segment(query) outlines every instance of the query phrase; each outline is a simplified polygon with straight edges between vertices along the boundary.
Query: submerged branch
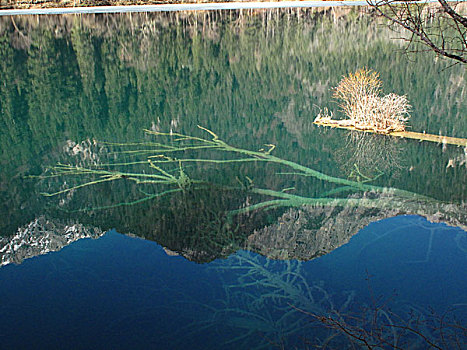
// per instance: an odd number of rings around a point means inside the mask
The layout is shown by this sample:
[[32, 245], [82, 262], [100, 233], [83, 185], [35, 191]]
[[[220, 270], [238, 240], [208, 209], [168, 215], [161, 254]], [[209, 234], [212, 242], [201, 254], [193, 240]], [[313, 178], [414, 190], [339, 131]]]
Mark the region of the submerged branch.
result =
[[[281, 175], [296, 175], [315, 178], [322, 181], [338, 185], [339, 187], [324, 193], [319, 198], [312, 198], [280, 190], [266, 189], [254, 187], [252, 180], [246, 188], [242, 183], [242, 188], [224, 187], [229, 189], [246, 191], [257, 195], [269, 197], [260, 202], [232, 211], [229, 216], [242, 214], [261, 209], [271, 209], [281, 207], [296, 207], [304, 205], [321, 205], [364, 206], [370, 208], [382, 208], [392, 204], [373, 199], [365, 198], [365, 193], [371, 192], [382, 194], [389, 193], [402, 199], [406, 202], [414, 201], [437, 202], [432, 199], [412, 192], [395, 188], [388, 188], [369, 184], [373, 179], [365, 177], [364, 181], [357, 181], [331, 176], [292, 161], [280, 158], [271, 154], [275, 147], [269, 144], [267, 150], [262, 149], [255, 151], [232, 146], [223, 141], [213, 132], [203, 127], [197, 126], [202, 130], [209, 134], [211, 138], [196, 137], [179, 133], [166, 133], [145, 131], [156, 136], [171, 137], [171, 146], [159, 142], [154, 144], [159, 153], [162, 147], [172, 154], [171, 158], [164, 154], [148, 155], [145, 162], [139, 162], [117, 163], [122, 167], [146, 163], [153, 173], [113, 170], [112, 164], [104, 165], [110, 169], [77, 167], [70, 165], [59, 164], [51, 169], [53, 173], [48, 176], [89, 176], [98, 178], [52, 193], [44, 193], [45, 196], [56, 196], [88, 186], [121, 179], [132, 181], [137, 184], [149, 184], [169, 186], [169, 189], [160, 188], [160, 192], [146, 196], [131, 202], [124, 202], [114, 205], [116, 206], [136, 204], [174, 192], [183, 191], [187, 189], [198, 190], [206, 186], [192, 186], [198, 184], [207, 183], [204, 181], [191, 179], [183, 169], [183, 163], [204, 163], [221, 164], [255, 162], [267, 162], [291, 168], [292, 172], [280, 172]], [[215, 159], [204, 157], [185, 157], [177, 158], [172, 155], [177, 152], [183, 153], [189, 150], [201, 150], [199, 149], [234, 154], [241, 158]], [[338, 194], [344, 192], [359, 192], [363, 194], [358, 198], [334, 198]], [[178, 163], [177, 174], [162, 167], [164, 163]], [[97, 209], [113, 207], [108, 206]], [[125, 143], [118, 146], [124, 147]]]

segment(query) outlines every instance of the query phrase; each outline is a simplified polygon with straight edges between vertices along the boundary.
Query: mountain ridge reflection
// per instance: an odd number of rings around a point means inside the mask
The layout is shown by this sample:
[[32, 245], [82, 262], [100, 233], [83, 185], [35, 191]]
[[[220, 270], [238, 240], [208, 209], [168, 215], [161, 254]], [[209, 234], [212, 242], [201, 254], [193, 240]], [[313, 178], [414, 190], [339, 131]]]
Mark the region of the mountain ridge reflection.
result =
[[[211, 131], [200, 127], [204, 133], [200, 136], [148, 131], [155, 141], [132, 144], [107, 144], [106, 154], [112, 154], [113, 163], [95, 163], [96, 157], [85, 157], [84, 162], [92, 162], [87, 166], [80, 157], [78, 165], [59, 164], [51, 167], [39, 178], [39, 185], [50, 190], [45, 196], [55, 200], [58, 211], [50, 209], [48, 214], [100, 226], [111, 225], [120, 232], [132, 233], [157, 242], [169, 250], [197, 262], [208, 262], [220, 257], [226, 257], [240, 249], [247, 249], [258, 252], [270, 258], [308, 260], [328, 253], [345, 243], [361, 229], [371, 222], [394, 216], [413, 214], [422, 216], [433, 222], [441, 222], [466, 229], [467, 215], [465, 204], [445, 203], [413, 192], [371, 184], [373, 180], [355, 181], [331, 176], [294, 162], [273, 155], [275, 148], [274, 144], [255, 151], [229, 145]], [[300, 188], [295, 185], [305, 180], [309, 182]], [[307, 192], [320, 194], [315, 197], [308, 196]]]

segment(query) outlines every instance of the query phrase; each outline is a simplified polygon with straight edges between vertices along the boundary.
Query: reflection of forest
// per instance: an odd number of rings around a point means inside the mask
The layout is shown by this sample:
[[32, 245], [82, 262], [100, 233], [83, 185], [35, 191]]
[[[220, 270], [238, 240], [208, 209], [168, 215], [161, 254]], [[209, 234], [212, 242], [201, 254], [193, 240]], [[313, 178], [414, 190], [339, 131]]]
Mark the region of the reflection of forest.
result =
[[[379, 71], [386, 86], [396, 93], [407, 94], [414, 108], [412, 129], [461, 137], [467, 128], [466, 121], [460, 114], [465, 108], [464, 70], [459, 66], [444, 70], [444, 63], [431, 64], [431, 56], [417, 55], [408, 63], [404, 56], [395, 52], [399, 47], [387, 29], [368, 16], [362, 16], [356, 9], [318, 10], [278, 10], [274, 11], [181, 13], [0, 18], [0, 25], [0, 162], [2, 166], [0, 178], [1, 214], [8, 219], [2, 222], [0, 230], [9, 234], [32, 219], [42, 211], [43, 198], [33, 195], [31, 184], [20, 179], [23, 174], [40, 172], [41, 163], [52, 164], [63, 157], [60, 153], [65, 140], [80, 141], [93, 138], [123, 142], [141, 139], [141, 129], [146, 128], [191, 132], [198, 123], [216, 131], [225, 139], [249, 148], [265, 143], [276, 143], [278, 155], [312, 166], [328, 174], [339, 175], [339, 168], [334, 161], [343, 155], [335, 150], [346, 145], [338, 130], [318, 134], [312, 124], [316, 105], [332, 107], [329, 88], [336, 85], [342, 75], [359, 67], [367, 66]], [[446, 166], [456, 150], [448, 149], [443, 155], [438, 147], [404, 143], [403, 167], [413, 167], [416, 171], [400, 170], [402, 181], [392, 177], [390, 169], [381, 180], [386, 184], [448, 200], [461, 200], [465, 189], [465, 172], [458, 168], [446, 170]]]

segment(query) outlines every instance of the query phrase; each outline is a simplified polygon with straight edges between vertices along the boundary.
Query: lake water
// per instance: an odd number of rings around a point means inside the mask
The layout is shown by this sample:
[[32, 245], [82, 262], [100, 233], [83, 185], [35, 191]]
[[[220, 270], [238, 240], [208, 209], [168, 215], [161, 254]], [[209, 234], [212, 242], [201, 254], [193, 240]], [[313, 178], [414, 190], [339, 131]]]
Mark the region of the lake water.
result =
[[412, 106], [409, 130], [467, 138], [465, 67], [434, 59], [431, 53], [405, 54], [403, 43], [381, 20], [370, 17], [361, 7], [333, 9], [303, 9], [9, 17], [0, 18], [0, 309], [0, 340], [3, 348], [151, 349], [342, 349], [355, 347], [426, 349], [431, 343], [447, 350], [466, 347], [467, 297], [467, 157], [466, 148], [316, 127], [312, 120], [326, 108], [340, 114], [331, 92], [343, 76], [365, 67], [380, 73], [384, 93], [406, 94]]

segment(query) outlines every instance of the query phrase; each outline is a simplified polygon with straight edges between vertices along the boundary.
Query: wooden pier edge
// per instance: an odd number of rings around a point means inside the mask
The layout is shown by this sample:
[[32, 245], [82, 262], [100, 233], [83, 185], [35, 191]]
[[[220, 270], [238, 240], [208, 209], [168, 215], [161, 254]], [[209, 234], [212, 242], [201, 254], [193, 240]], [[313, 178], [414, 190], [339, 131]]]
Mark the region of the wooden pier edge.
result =
[[328, 121], [323, 121], [315, 120], [313, 123], [316, 125], [351, 130], [359, 131], [392, 136], [397, 137], [413, 139], [421, 141], [425, 141], [434, 142], [442, 144], [449, 144], [458, 146], [467, 147], [467, 139], [463, 138], [450, 137], [438, 135], [422, 133], [407, 131], [397, 131], [386, 133], [380, 133], [375, 130], [371, 129], [365, 129], [357, 128], [352, 125], [340, 124], [338, 120]]

